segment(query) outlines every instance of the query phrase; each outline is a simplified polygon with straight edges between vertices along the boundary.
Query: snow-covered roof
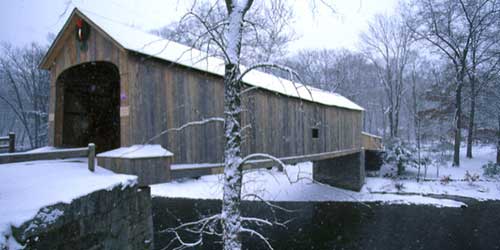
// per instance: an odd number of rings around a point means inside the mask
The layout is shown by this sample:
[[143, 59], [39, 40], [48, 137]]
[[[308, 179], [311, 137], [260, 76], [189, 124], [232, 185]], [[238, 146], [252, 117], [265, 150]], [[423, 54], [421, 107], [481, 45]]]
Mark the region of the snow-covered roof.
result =
[[[79, 10], [75, 8], [71, 16], [77, 13], [98, 27], [110, 37], [115, 42], [127, 50], [136, 52], [179, 64], [188, 67], [222, 76], [224, 75], [224, 60], [210, 56], [204, 52], [163, 38], [92, 13]], [[294, 82], [259, 71], [253, 70], [244, 76], [243, 81], [247, 84], [282, 94], [288, 96], [294, 97], [326, 105], [361, 111], [365, 109], [339, 94], [325, 91], [320, 89]], [[241, 67], [242, 73], [246, 67]]]

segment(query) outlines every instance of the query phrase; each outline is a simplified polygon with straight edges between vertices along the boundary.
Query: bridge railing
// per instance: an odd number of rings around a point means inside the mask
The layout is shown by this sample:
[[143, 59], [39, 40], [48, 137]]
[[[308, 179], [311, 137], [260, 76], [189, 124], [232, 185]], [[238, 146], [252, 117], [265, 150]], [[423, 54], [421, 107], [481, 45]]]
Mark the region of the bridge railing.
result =
[[365, 149], [366, 150], [383, 150], [382, 137], [374, 135], [364, 132], [362, 132], [362, 145]]
[[7, 136], [0, 137], [0, 150], [4, 150], [7, 149], [9, 153], [14, 153], [15, 151], [15, 133], [10, 132]]
[[[206, 175], [219, 174], [224, 172], [224, 163], [206, 163], [204, 164], [175, 164], [171, 165], [171, 178], [176, 179], [188, 177], [197, 177]], [[363, 148], [353, 148], [355, 149], [340, 150], [336, 151], [303, 155], [278, 158], [285, 164], [294, 164], [309, 161], [317, 161], [335, 158], [357, 153], [358, 153], [364, 150]], [[243, 169], [268, 168], [276, 166], [276, 162], [267, 158], [265, 159], [259, 159], [247, 161], [243, 166]]]
[[31, 161], [44, 160], [49, 160], [62, 159], [83, 157], [88, 158], [88, 169], [93, 173], [95, 169], [95, 146], [92, 142], [86, 147], [79, 148], [57, 149], [45, 152], [32, 152], [12, 153], [8, 153], [0, 154], [0, 164], [4, 164], [11, 163]]

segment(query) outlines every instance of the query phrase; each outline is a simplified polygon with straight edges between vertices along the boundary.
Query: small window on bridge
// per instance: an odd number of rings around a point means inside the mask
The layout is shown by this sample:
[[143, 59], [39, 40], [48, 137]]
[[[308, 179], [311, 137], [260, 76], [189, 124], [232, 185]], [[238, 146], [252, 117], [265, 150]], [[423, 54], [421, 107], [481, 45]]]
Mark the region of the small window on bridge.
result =
[[317, 128], [312, 128], [312, 138], [314, 139], [319, 138], [319, 129]]

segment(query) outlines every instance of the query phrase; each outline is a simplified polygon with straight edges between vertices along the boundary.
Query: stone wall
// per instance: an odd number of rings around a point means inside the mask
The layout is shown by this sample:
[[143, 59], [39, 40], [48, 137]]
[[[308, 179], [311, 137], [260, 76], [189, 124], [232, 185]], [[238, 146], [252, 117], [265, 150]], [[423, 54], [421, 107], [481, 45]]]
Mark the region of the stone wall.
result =
[[317, 161], [313, 161], [313, 180], [333, 186], [356, 191], [362, 190], [361, 189], [364, 184], [365, 178], [364, 149], [360, 152], [330, 159]]
[[32, 220], [26, 222], [18, 228], [13, 229], [14, 238], [27, 249], [48, 250], [91, 250], [105, 249], [110, 250], [153, 250], [153, 232], [150, 191], [148, 187], [142, 188], [135, 186], [124, 187], [118, 186], [110, 190], [103, 190], [97, 191], [75, 200], [70, 204], [60, 203], [42, 208]]

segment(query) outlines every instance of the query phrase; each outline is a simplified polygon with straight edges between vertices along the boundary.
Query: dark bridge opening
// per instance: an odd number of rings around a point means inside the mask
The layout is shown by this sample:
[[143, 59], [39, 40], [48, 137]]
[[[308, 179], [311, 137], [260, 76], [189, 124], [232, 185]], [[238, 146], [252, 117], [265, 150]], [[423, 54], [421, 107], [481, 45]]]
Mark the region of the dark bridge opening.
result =
[[90, 142], [96, 143], [96, 151], [101, 152], [120, 147], [120, 118], [119, 114], [120, 100], [120, 78], [118, 69], [115, 65], [105, 62], [93, 62], [83, 64], [67, 69], [60, 75], [57, 81], [58, 86], [62, 86], [64, 92], [63, 97], [63, 134], [62, 142], [63, 146], [72, 147], [81, 147], [86, 146]]

